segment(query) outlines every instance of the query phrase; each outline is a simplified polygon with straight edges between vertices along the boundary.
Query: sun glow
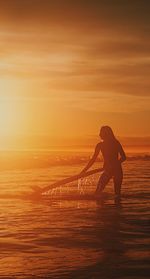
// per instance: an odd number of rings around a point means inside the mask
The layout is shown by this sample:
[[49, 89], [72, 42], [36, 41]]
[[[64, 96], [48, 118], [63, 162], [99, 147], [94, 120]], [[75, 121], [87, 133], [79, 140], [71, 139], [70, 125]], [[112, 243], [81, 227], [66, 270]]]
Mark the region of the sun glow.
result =
[[9, 137], [13, 136], [18, 132], [20, 124], [19, 117], [17, 109], [17, 104], [16, 104], [12, 102], [5, 101], [1, 101], [0, 106], [0, 136], [3, 137]]
[[23, 118], [25, 118], [25, 116], [20, 106], [19, 97], [18, 99], [19, 93], [23, 92], [20, 90], [19, 81], [18, 83], [14, 80], [1, 79], [0, 82], [0, 149], [5, 149], [9, 148], [11, 142], [15, 140], [18, 135], [24, 128], [24, 123]]

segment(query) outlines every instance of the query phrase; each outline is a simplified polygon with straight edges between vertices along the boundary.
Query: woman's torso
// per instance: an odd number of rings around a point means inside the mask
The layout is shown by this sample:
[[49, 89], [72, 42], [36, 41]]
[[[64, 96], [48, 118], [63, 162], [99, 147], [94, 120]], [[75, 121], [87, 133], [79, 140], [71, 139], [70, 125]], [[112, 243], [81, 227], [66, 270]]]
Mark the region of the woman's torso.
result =
[[101, 142], [100, 145], [101, 152], [103, 156], [104, 162], [104, 166], [103, 166], [105, 170], [110, 170], [114, 171], [122, 166], [119, 160], [119, 142], [116, 140], [114, 140], [110, 142]]

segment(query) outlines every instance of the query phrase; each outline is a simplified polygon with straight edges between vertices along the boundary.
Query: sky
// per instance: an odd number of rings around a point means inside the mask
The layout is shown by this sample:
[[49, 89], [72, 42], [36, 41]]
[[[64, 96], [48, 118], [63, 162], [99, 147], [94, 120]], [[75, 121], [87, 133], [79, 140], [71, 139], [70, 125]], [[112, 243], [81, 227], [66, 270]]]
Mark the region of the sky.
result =
[[85, 0], [68, 1], [64, 0], [56, 1], [46, 0], [0, 0], [0, 144], [2, 148], [17, 147], [39, 148], [60, 145], [72, 145], [90, 143], [91, 139], [98, 140], [99, 129], [103, 125], [110, 125], [117, 136], [126, 138], [134, 137], [138, 138], [143, 137], [147, 139], [150, 135], [149, 123], [150, 119], [150, 81], [149, 77], [150, 67], [150, 2], [145, 0], [135, 0], [131, 1], [125, 0]]

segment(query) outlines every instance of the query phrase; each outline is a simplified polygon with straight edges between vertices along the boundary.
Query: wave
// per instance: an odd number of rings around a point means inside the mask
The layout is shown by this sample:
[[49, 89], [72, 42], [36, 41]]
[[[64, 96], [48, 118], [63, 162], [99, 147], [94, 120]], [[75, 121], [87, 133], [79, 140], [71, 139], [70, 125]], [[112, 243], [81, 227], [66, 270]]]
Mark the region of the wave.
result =
[[[16, 158], [0, 158], [0, 170], [8, 170], [27, 169], [44, 168], [67, 166], [84, 165], [88, 162], [90, 157], [86, 155], [73, 155], [53, 156], [48, 155], [44, 156], [38, 155], [40, 156], [36, 156], [24, 157], [24, 156]], [[148, 154], [138, 154], [130, 155], [130, 153], [127, 157], [127, 161], [150, 161], [150, 155]], [[102, 158], [96, 161], [102, 163]]]
[[130, 161], [132, 160], [135, 161], [136, 160], [140, 160], [149, 161], [150, 159], [150, 155], [144, 154], [146, 155], [139, 155], [127, 156], [127, 160], [131, 160]]

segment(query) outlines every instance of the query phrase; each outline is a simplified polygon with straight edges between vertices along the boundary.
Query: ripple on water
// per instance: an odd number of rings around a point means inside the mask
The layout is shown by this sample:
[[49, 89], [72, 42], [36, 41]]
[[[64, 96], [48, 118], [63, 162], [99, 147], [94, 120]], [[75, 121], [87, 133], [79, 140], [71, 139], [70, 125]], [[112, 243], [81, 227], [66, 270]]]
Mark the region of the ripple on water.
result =
[[[51, 179], [51, 181], [57, 179], [57, 174], [58, 168], [51, 170], [36, 170], [0, 173], [1, 184], [0, 223], [0, 278], [44, 278], [99, 278], [140, 279], [148, 277], [149, 255], [149, 199], [150, 195], [149, 188], [149, 172], [150, 168], [146, 162], [130, 161], [125, 167], [125, 174], [123, 188], [123, 195], [121, 200], [114, 199], [113, 193], [112, 182], [106, 188], [107, 195], [102, 199], [98, 201], [92, 200], [54, 200], [44, 199], [37, 201], [16, 199], [12, 196], [7, 199], [7, 194], [11, 192], [14, 196], [20, 192], [28, 189], [36, 183], [42, 187]], [[98, 175], [83, 188], [87, 193], [89, 189], [94, 191]], [[64, 190], [68, 193], [77, 189], [77, 185], [70, 186]], [[68, 175], [69, 170], [64, 167], [64, 176]], [[70, 174], [72, 173], [74, 167], [71, 167]]]

